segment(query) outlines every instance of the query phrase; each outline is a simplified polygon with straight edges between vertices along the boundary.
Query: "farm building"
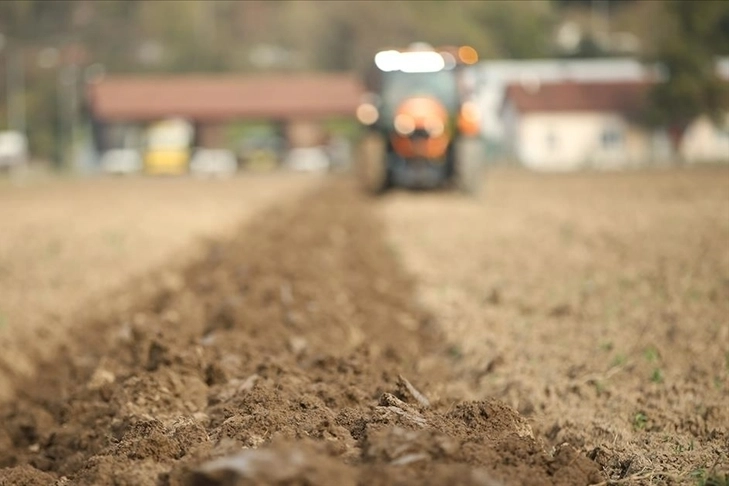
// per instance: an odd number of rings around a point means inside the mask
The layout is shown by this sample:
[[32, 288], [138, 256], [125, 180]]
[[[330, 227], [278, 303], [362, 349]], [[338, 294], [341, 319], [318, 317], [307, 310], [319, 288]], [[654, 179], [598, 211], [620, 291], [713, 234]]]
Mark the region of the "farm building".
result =
[[287, 148], [302, 148], [322, 146], [328, 137], [324, 125], [327, 121], [340, 119], [353, 120], [363, 90], [355, 76], [345, 74], [268, 74], [264, 75], [174, 75], [152, 76], [109, 76], [87, 87], [86, 104], [94, 129], [94, 145], [99, 154], [114, 149], [144, 150], [149, 128], [167, 119], [186, 120], [192, 127], [192, 139], [189, 148], [230, 149], [229, 129], [232, 124], [243, 122], [265, 123], [273, 126]]
[[[581, 82], [566, 81], [545, 83], [532, 81], [512, 84], [507, 87], [501, 113], [506, 143], [506, 156], [529, 168], [541, 170], [573, 170], [581, 168], [615, 168], [634, 167], [665, 162], [675, 158], [675, 151], [665, 130], [651, 130], [641, 119], [652, 83], [647, 81]], [[729, 162], [729, 124], [719, 128], [704, 117], [692, 123], [683, 134], [678, 149], [681, 159], [688, 163], [699, 162]]]
[[606, 83], [564, 81], [549, 83], [528, 83], [512, 84], [507, 88], [502, 113], [508, 155], [530, 168], [548, 170], [569, 170], [585, 167], [614, 167], [620, 165], [638, 165], [647, 163], [655, 151], [653, 134], [640, 127], [637, 121], [650, 85], [644, 82], [628, 82]]
[[583, 82], [638, 82], [653, 78], [656, 73], [633, 58], [611, 58], [609, 59], [551, 59], [529, 60], [490, 60], [480, 62], [475, 68], [478, 87], [476, 99], [482, 112], [483, 125], [482, 132], [485, 139], [499, 150], [506, 141], [503, 122], [500, 113], [507, 87], [516, 83], [553, 83], [566, 81]]
[[[635, 110], [623, 102], [615, 101], [615, 107], [604, 106], [604, 100], [624, 95], [643, 105], [645, 93], [635, 100], [636, 89], [646, 92], [646, 88], [625, 88], [629, 84], [638, 85], [659, 81], [663, 77], [658, 66], [642, 64], [638, 59], [626, 58], [596, 59], [493, 60], [480, 62], [475, 68], [478, 87], [476, 99], [482, 112], [482, 133], [489, 147], [492, 158], [515, 158], [525, 164], [551, 166], [566, 150], [575, 160], [566, 160], [557, 164], [563, 169], [589, 163], [606, 165], [615, 164], [624, 156], [621, 165], [646, 163], [673, 157], [672, 148], [664, 133], [649, 133], [637, 123]], [[729, 129], [715, 126], [708, 119], [702, 118], [691, 124], [685, 132], [679, 147], [679, 156], [688, 163], [729, 161]], [[547, 130], [542, 126], [549, 120], [556, 121], [555, 130], [570, 132], [574, 123], [578, 134], [587, 131], [593, 133], [592, 139], [566, 138], [561, 149], [544, 147], [544, 137], [535, 139], [535, 147], [526, 147], [524, 139], [516, 140], [511, 137], [524, 131]], [[614, 147], [614, 135], [605, 134], [605, 148], [595, 140], [597, 132], [616, 130], [616, 125], [622, 129], [627, 145], [621, 148]], [[525, 104], [525, 113], [519, 115], [508, 111], [506, 99], [508, 89]], [[717, 58], [717, 73], [724, 79], [729, 80], [729, 57]], [[594, 106], [589, 106], [579, 99], [584, 95], [593, 98]], [[547, 100], [554, 89], [560, 93], [553, 101]], [[583, 90], [577, 87], [582, 84], [589, 85]], [[544, 111], [538, 111], [538, 105], [543, 105]], [[604, 128], [612, 123], [613, 129]], [[543, 88], [532, 93], [537, 86]]]

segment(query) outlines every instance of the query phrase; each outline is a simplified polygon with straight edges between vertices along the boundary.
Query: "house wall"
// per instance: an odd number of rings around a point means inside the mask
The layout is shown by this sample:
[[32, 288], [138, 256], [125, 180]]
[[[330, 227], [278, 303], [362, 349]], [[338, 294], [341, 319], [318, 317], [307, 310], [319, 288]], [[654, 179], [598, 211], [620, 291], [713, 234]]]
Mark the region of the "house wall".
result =
[[538, 170], [573, 170], [581, 168], [619, 168], [644, 164], [650, 161], [652, 154], [652, 135], [646, 131], [630, 124], [622, 116], [613, 113], [591, 112], [531, 113], [519, 114], [508, 104], [503, 113], [503, 117], [511, 155], [527, 167]]
[[729, 115], [727, 115], [724, 126], [720, 127], [716, 126], [706, 115], [699, 118], [688, 127], [684, 133], [679, 149], [683, 160], [689, 163], [724, 162], [729, 163]]
[[644, 65], [636, 58], [608, 58], [606, 59], [554, 59], [532, 60], [492, 60], [480, 62], [475, 68], [475, 75], [477, 84], [475, 99], [482, 112], [483, 124], [482, 133], [485, 138], [496, 143], [508, 143], [505, 124], [499, 114], [507, 85], [511, 83], [534, 83], [557, 82], [569, 80], [576, 82], [593, 81], [639, 81], [651, 78], [655, 73], [655, 69]]

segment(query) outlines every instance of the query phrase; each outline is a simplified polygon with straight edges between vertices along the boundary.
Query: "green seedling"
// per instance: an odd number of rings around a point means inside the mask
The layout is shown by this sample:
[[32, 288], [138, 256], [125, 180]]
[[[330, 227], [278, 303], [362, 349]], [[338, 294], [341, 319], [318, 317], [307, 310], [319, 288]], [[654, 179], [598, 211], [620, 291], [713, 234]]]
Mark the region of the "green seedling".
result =
[[694, 442], [695, 441], [691, 440], [688, 446], [684, 446], [684, 445], [680, 443], [676, 443], [676, 444], [674, 448], [677, 453], [682, 453], [686, 451], [693, 451], [695, 447]]
[[713, 383], [716, 390], [720, 390], [723, 388], [723, 384], [722, 380], [719, 376], [715, 376], [713, 380]]
[[720, 473], [709, 473], [704, 469], [698, 469], [689, 473], [689, 477], [695, 480], [695, 484], [698, 486], [729, 486], [729, 475]]
[[612, 367], [623, 366], [627, 361], [627, 357], [626, 355], [622, 353], [618, 353], [614, 358], [612, 362]]
[[613, 350], [614, 346], [613, 342], [611, 341], [607, 341], [600, 344], [600, 349], [603, 351], [608, 352]]
[[645, 429], [646, 426], [648, 421], [648, 418], [646, 414], [642, 412], [638, 412], [634, 417], [633, 422], [633, 426], [635, 430], [641, 430]]
[[644, 356], [646, 360], [650, 363], [654, 363], [658, 361], [660, 357], [658, 351], [655, 347], [651, 346], [647, 348], [646, 348], [644, 352]]
[[662, 383], [664, 380], [663, 374], [660, 368], [655, 368], [651, 376], [651, 381], [654, 383]]
[[463, 358], [463, 352], [460, 347], [456, 345], [453, 345], [448, 348], [448, 353], [451, 358], [455, 360], [459, 360]]

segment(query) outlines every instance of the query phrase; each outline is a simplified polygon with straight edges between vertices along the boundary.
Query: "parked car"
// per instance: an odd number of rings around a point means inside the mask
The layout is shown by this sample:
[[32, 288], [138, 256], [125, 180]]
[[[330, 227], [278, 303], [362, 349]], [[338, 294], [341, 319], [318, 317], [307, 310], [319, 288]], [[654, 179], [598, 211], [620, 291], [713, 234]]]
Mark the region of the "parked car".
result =
[[236, 156], [232, 151], [225, 149], [214, 149], [198, 148], [194, 153], [190, 163], [190, 172], [195, 175], [204, 176], [230, 176], [236, 173], [238, 166]]
[[329, 157], [324, 147], [309, 147], [305, 148], [295, 148], [290, 150], [286, 156], [285, 161], [285, 166], [290, 169], [295, 171], [310, 172], [321, 172], [328, 171], [331, 165]]
[[22, 133], [17, 131], [4, 131], [0, 133], [0, 170], [9, 170], [12, 168], [25, 165], [28, 161], [28, 145], [26, 136]]
[[126, 175], [141, 172], [143, 168], [143, 163], [141, 155], [137, 150], [121, 148], [122, 149], [111, 149], [104, 152], [101, 158], [100, 165], [102, 172], [109, 174]]
[[282, 159], [285, 148], [285, 142], [281, 137], [274, 134], [264, 133], [246, 137], [239, 146], [238, 153], [241, 163], [241, 168], [254, 172], [269, 172], [278, 168]]

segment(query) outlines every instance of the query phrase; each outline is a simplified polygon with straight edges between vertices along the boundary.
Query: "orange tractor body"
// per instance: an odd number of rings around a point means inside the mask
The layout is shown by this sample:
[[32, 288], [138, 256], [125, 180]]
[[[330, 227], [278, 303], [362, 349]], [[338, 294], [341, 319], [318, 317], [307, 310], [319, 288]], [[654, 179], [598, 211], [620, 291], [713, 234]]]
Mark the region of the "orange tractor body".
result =
[[389, 50], [379, 52], [374, 59], [374, 65], [365, 81], [369, 92], [357, 111], [357, 117], [365, 129], [358, 156], [358, 165], [361, 179], [370, 191], [377, 193], [394, 186], [432, 188], [452, 183], [471, 193], [480, 184], [480, 167], [482, 162], [479, 117], [477, 108], [464, 86], [463, 78], [464, 68], [476, 62], [477, 54], [469, 47], [435, 49], [427, 45], [417, 44], [406, 50]]

